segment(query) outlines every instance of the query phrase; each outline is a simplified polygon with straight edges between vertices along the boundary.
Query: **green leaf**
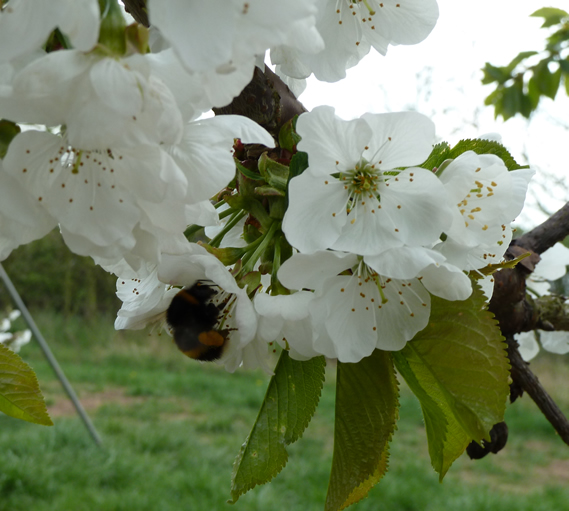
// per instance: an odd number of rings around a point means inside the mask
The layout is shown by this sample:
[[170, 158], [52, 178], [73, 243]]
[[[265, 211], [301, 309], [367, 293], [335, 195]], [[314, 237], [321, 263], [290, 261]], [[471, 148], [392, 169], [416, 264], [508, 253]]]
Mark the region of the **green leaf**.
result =
[[0, 158], [3, 159], [7, 153], [8, 147], [13, 138], [21, 131], [18, 125], [10, 121], [1, 119], [0, 122]]
[[514, 83], [514, 85], [504, 88], [503, 91], [501, 101], [501, 114], [505, 121], [512, 117], [521, 112], [522, 106], [523, 88], [520, 83]]
[[18, 355], [0, 343], [0, 411], [10, 416], [30, 422], [43, 425], [53, 425], [47, 412], [44, 400], [35, 374], [29, 365], [24, 362]]
[[519, 64], [524, 60], [539, 53], [536, 51], [525, 51], [519, 53], [504, 69], [509, 76]]
[[[440, 167], [445, 160], [450, 159], [454, 159], [466, 151], [472, 151], [478, 154], [493, 154], [499, 157], [503, 160], [506, 167], [509, 171], [527, 167], [519, 165], [514, 159], [507, 149], [501, 144], [495, 141], [480, 139], [465, 139], [458, 142], [455, 146], [451, 148], [445, 143], [437, 145], [429, 158], [422, 167], [431, 169], [435, 167]], [[445, 150], [437, 149], [440, 146], [446, 146]]]
[[561, 70], [559, 69], [554, 73], [550, 72], [548, 65], [551, 59], [544, 59], [533, 68], [533, 75], [530, 79], [529, 83], [529, 87], [534, 86], [541, 95], [544, 95], [554, 100], [559, 86], [561, 75]]
[[517, 163], [507, 149], [499, 142], [481, 139], [465, 139], [460, 141], [452, 148], [445, 142], [436, 145], [426, 162], [421, 165], [421, 167], [431, 170], [439, 168], [447, 160], [456, 158], [461, 154], [467, 151], [473, 151], [478, 154], [494, 154], [503, 160], [508, 170], [514, 170], [522, 168], [527, 168], [527, 166], [522, 166]]
[[482, 84], [489, 84], [493, 82], [497, 82], [500, 84], [502, 84], [511, 78], [510, 72], [508, 72], [506, 68], [502, 67], [496, 67], [486, 61], [485, 67], [481, 70], [484, 72], [484, 76], [482, 80]]
[[450, 151], [450, 147], [447, 142], [443, 142], [434, 146], [434, 147], [428, 159], [420, 166], [429, 170], [433, 170], [441, 165], [448, 158], [448, 154]]
[[419, 381], [404, 354], [396, 351], [393, 355], [397, 370], [405, 380], [411, 390], [419, 400], [424, 417], [430, 458], [432, 466], [439, 475], [441, 481], [454, 461], [462, 454], [471, 441], [471, 439], [457, 421], [438, 386], [431, 381]]
[[336, 412], [332, 469], [325, 508], [328, 511], [342, 510], [365, 497], [369, 491], [386, 474], [388, 462], [388, 445], [396, 426], [398, 415], [398, 386], [391, 357], [387, 352], [375, 350], [372, 355], [354, 364], [338, 362], [337, 375]]
[[546, 21], [542, 24], [542, 28], [546, 28], [553, 25], [560, 23], [563, 18], [569, 17], [569, 14], [565, 11], [561, 9], [550, 7], [545, 7], [539, 9], [530, 15], [532, 17], [542, 17]]
[[560, 67], [560, 68], [564, 74], [569, 74], [569, 58], [565, 59], [558, 60]]
[[458, 142], [449, 153], [449, 158], [455, 158], [464, 152], [469, 150], [473, 151], [477, 154], [494, 154], [502, 159], [508, 170], [516, 170], [522, 168], [527, 168], [518, 164], [506, 148], [501, 144], [499, 142], [481, 139], [466, 139]]
[[473, 292], [470, 298], [464, 301], [448, 301], [432, 296], [431, 315], [428, 326], [416, 336], [395, 358], [403, 376], [419, 399], [424, 412], [432, 464], [442, 478], [452, 463], [464, 450], [471, 439], [479, 442], [490, 439], [489, 432], [493, 425], [502, 421], [509, 389], [509, 364], [506, 353], [506, 346], [493, 314], [486, 310], [485, 297], [477, 284], [473, 283]]
[[298, 440], [311, 420], [318, 403], [324, 380], [325, 357], [318, 357], [302, 362], [291, 359], [286, 351], [283, 351], [276, 366], [274, 375], [271, 379], [262, 405], [254, 425], [234, 463], [231, 488], [232, 502], [235, 503], [239, 497], [257, 485], [267, 483], [281, 471], [288, 459], [288, 455], [285, 446]]

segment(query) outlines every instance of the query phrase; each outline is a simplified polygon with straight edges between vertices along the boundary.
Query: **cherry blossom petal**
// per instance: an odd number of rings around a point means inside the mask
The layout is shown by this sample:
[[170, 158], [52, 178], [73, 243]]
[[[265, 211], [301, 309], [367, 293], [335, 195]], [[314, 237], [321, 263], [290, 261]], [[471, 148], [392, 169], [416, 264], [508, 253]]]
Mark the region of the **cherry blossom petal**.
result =
[[358, 261], [358, 257], [353, 254], [329, 251], [322, 251], [313, 255], [297, 254], [283, 263], [278, 272], [278, 277], [282, 284], [291, 289], [316, 289], [321, 287], [327, 279], [337, 275], [343, 271], [356, 265]]
[[360, 162], [362, 153], [372, 137], [372, 132], [367, 123], [360, 119], [349, 121], [345, 121], [337, 117], [334, 112], [334, 108], [327, 106], [319, 106], [307, 114], [300, 115], [297, 121], [296, 129], [302, 140], [297, 144], [298, 150], [309, 153], [309, 166], [313, 172], [317, 171], [327, 175], [352, 168]]
[[346, 208], [347, 199], [343, 184], [337, 180], [326, 176], [315, 175], [307, 170], [299, 176], [292, 179], [289, 184], [289, 206], [284, 217], [282, 228], [289, 243], [302, 252], [309, 253], [333, 246], [342, 232], [343, 226], [347, 223]]

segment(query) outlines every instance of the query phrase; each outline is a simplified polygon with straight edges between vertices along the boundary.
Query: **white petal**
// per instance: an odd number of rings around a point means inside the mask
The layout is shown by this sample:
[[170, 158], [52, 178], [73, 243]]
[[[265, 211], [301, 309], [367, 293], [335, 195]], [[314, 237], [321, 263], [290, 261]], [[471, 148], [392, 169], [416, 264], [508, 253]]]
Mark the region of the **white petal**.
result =
[[517, 341], [519, 345], [519, 352], [522, 357], [524, 361], [528, 362], [534, 358], [538, 353], [540, 348], [538, 343], [535, 337], [535, 333], [533, 331], [529, 332], [525, 332], [519, 333], [514, 336]]
[[41, 2], [32, 2], [25, 0], [12, 0], [0, 14], [0, 61], [7, 61], [17, 58], [38, 48], [44, 43], [51, 32], [57, 25], [57, 19], [61, 12], [61, 6], [56, 2], [45, 3]]
[[203, 71], [209, 68], [215, 68], [230, 61], [232, 52], [232, 41], [237, 28], [234, 9], [232, 5], [227, 5], [227, 0], [211, 0], [205, 2], [182, 0], [152, 0], [149, 4], [149, 13], [150, 23], [159, 29], [164, 37], [171, 43], [179, 57], [190, 71]]
[[282, 227], [288, 242], [301, 252], [310, 253], [332, 247], [340, 235], [343, 227], [347, 223], [346, 206], [348, 198], [343, 183], [329, 176], [314, 175], [306, 170], [303, 174], [292, 179], [289, 183], [289, 206], [285, 214]]
[[345, 121], [336, 116], [332, 107], [326, 106], [315, 107], [311, 112], [300, 115], [297, 121], [296, 129], [302, 140], [297, 144], [298, 150], [309, 153], [309, 166], [314, 172], [318, 171], [324, 174], [333, 174], [337, 172], [352, 169], [359, 163], [362, 153], [372, 137], [372, 132], [367, 123], [359, 119]]
[[61, 30], [70, 40], [74, 48], [86, 52], [92, 49], [98, 41], [100, 18], [100, 12], [99, 5], [97, 0], [63, 0], [65, 4], [65, 15], [58, 21], [58, 25]]
[[314, 254], [296, 254], [291, 258], [284, 262], [279, 270], [278, 277], [282, 284], [291, 289], [316, 289], [321, 287], [324, 283], [328, 279], [336, 276], [343, 271], [356, 265], [358, 261], [357, 256], [353, 254], [328, 251], [322, 251]]
[[532, 276], [537, 276], [552, 281], [561, 278], [566, 272], [566, 266], [569, 265], [569, 249], [561, 243], [556, 243], [555, 245], [541, 254], [541, 259], [537, 265], [535, 270]]
[[426, 160], [431, 152], [435, 139], [435, 125], [428, 117], [416, 112], [398, 112], [396, 113], [376, 114], [366, 113], [362, 117], [371, 127], [373, 135], [369, 142], [369, 148], [363, 155], [373, 164], [381, 159], [380, 168], [386, 170], [420, 164]]
[[43, 237], [56, 227], [57, 221], [50, 215], [45, 210], [33, 195], [29, 194], [19, 182], [4, 172], [0, 160], [0, 261], [9, 256], [12, 250], [21, 245]]
[[553, 353], [560, 354], [564, 354], [569, 353], [569, 332], [563, 331], [540, 331], [540, 341], [543, 348], [548, 351]]
[[314, 343], [315, 350], [331, 358], [337, 358], [342, 362], [356, 362], [370, 355], [376, 347], [378, 339], [376, 321], [374, 310], [367, 307], [367, 300], [362, 297], [358, 279], [350, 276], [340, 276], [329, 280], [323, 285], [321, 294], [311, 302], [310, 311], [315, 320], [315, 328], [325, 328], [325, 332], [315, 332], [316, 337]]
[[399, 279], [411, 279], [420, 275], [422, 270], [428, 266], [444, 262], [445, 258], [438, 252], [421, 247], [413, 247], [405, 246], [387, 250], [376, 256], [365, 256], [363, 261], [371, 267], [381, 275], [388, 277]]
[[431, 265], [422, 270], [420, 274], [422, 278], [421, 282], [430, 293], [446, 300], [456, 301], [457, 300], [465, 300], [472, 294], [472, 286], [469, 277], [460, 269], [452, 265], [443, 263], [439, 265]]

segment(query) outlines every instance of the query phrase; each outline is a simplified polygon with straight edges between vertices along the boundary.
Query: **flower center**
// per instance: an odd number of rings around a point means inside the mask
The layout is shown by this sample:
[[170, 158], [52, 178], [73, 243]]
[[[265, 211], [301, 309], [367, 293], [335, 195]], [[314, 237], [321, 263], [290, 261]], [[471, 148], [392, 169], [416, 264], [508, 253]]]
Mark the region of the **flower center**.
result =
[[382, 181], [382, 173], [372, 165], [365, 162], [358, 165], [353, 169], [341, 174], [340, 178], [344, 183], [344, 188], [348, 191], [347, 214], [355, 207], [359, 205], [365, 206], [366, 200], [370, 199], [380, 203], [380, 196], [378, 190], [379, 185]]

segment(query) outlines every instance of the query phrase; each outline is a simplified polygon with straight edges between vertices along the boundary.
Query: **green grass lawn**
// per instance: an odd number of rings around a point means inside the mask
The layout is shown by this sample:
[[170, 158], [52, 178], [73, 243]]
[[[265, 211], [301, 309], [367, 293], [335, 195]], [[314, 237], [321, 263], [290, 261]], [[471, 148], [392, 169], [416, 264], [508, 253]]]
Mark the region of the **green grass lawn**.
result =
[[[303, 438], [289, 449], [289, 465], [269, 484], [254, 489], [232, 506], [227, 504], [233, 460], [254, 421], [269, 378], [262, 373], [241, 372], [231, 375], [213, 364], [200, 364], [181, 355], [167, 336], [150, 336], [143, 332], [113, 332], [111, 317], [89, 324], [48, 314], [37, 314], [37, 322], [103, 438], [104, 448], [94, 445], [35, 343], [23, 348], [21, 355], [36, 371], [55, 425], [51, 428], [34, 425], [4, 416], [0, 417], [0, 510], [13, 511], [122, 510], [126, 511], [207, 510], [309, 511], [323, 509], [332, 455], [335, 369], [329, 367], [320, 407]], [[508, 408], [509, 442], [504, 451], [475, 462], [461, 456], [441, 485], [429, 462], [424, 429], [418, 404], [406, 388], [402, 387], [401, 416], [391, 449], [390, 471], [362, 502], [350, 508], [359, 511], [383, 510], [390, 511], [474, 510], [495, 511], [560, 511], [569, 507], [569, 447], [562, 442], [526, 396]], [[562, 357], [543, 356], [531, 364], [564, 411], [569, 415], [569, 363]]]

